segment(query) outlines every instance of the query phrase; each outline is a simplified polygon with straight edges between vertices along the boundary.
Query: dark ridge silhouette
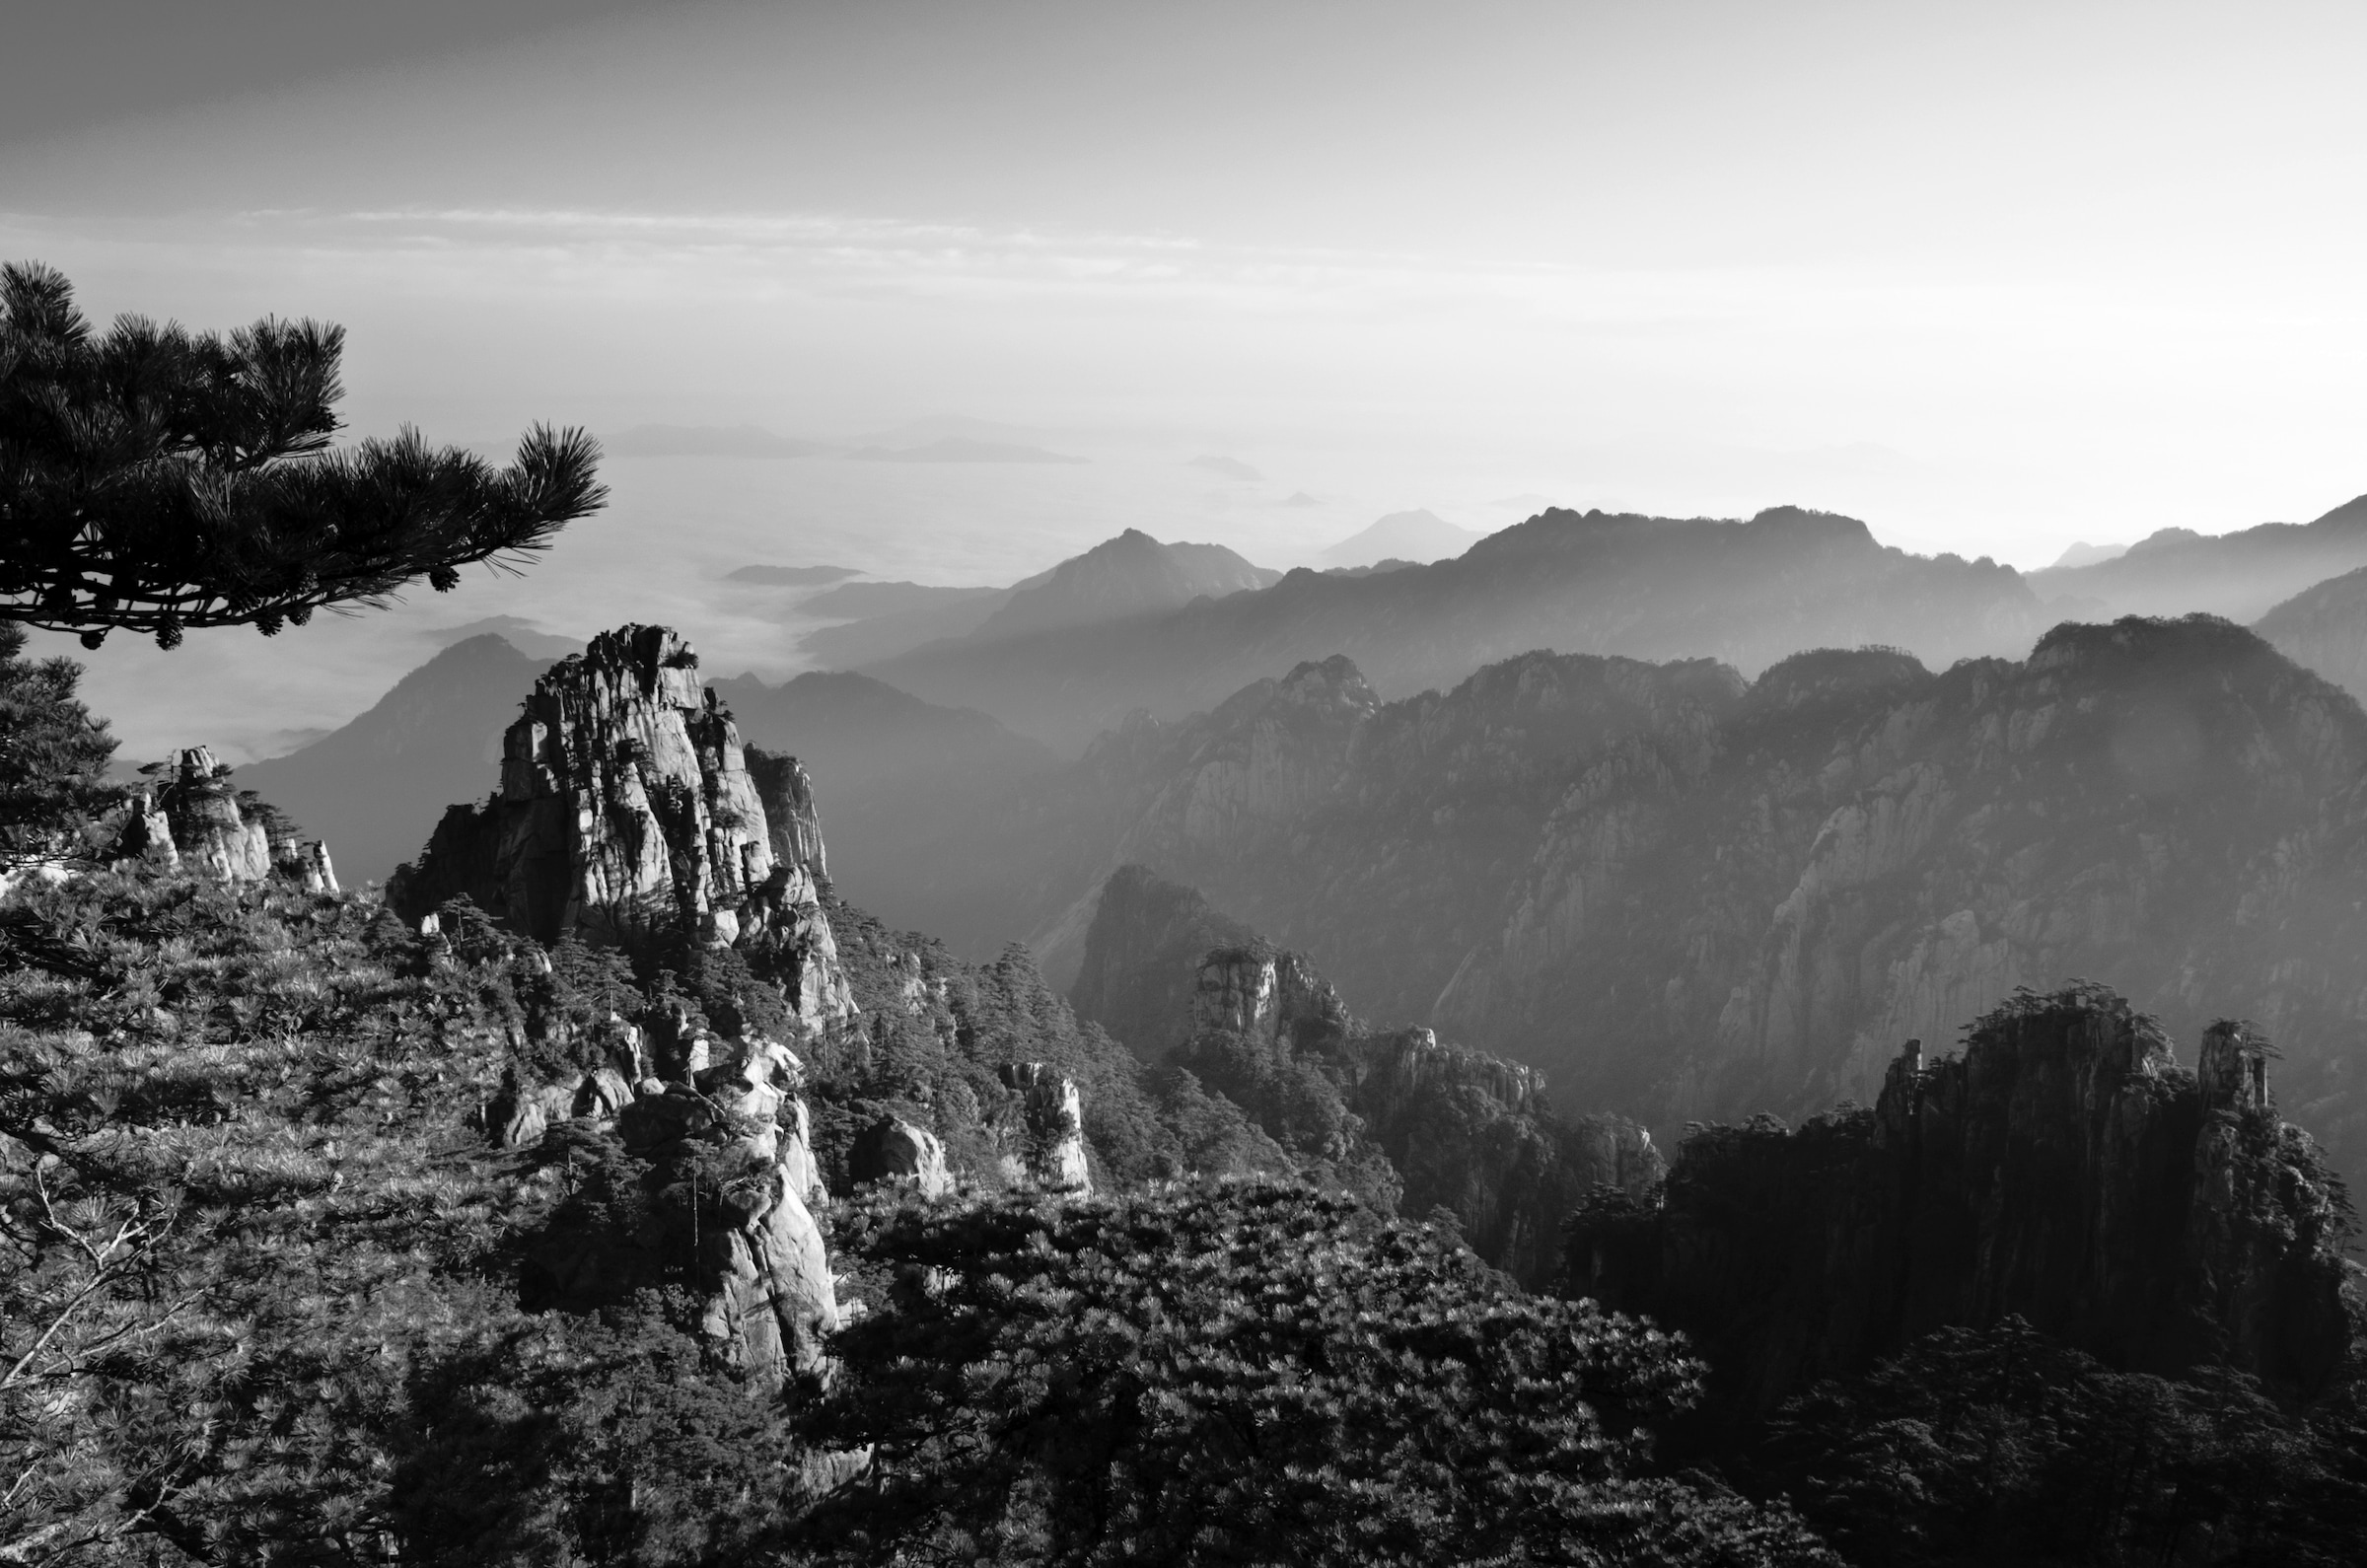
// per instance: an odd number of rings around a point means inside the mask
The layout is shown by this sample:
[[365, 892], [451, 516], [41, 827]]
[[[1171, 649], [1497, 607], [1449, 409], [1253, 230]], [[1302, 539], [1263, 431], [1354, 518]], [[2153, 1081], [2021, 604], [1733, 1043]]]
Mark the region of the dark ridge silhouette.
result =
[[1593, 1202], [1569, 1226], [1567, 1290], [1686, 1330], [1704, 1348], [1728, 1411], [1762, 1416], [1815, 1381], [1857, 1373], [1938, 1328], [1988, 1328], [2010, 1318], [2119, 1369], [2174, 1376], [2206, 1367], [2239, 1370], [2295, 1401], [2323, 1391], [2350, 1348], [2352, 1311], [2344, 1303], [2347, 1198], [2306, 1134], [2280, 1120], [2266, 1083], [2271, 1048], [2254, 1027], [2221, 1021], [2202, 1032], [2196, 1067], [2182, 1067], [2158, 1025], [2103, 986], [2016, 996], [1972, 1025], [1961, 1054], [1928, 1053], [1917, 1039], [1890, 1062], [1873, 1108], [1845, 1105], [1790, 1131], [1773, 1118], [1693, 1130], [1679, 1152], [1661, 1200]]

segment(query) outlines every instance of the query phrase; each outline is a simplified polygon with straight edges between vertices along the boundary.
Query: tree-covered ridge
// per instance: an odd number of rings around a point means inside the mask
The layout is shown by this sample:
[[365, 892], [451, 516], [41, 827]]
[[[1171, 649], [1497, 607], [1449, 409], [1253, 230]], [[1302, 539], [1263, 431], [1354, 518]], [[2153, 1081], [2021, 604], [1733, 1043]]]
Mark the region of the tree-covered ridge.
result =
[[[725, 950], [650, 974], [576, 943], [539, 951], [456, 904], [425, 939], [364, 897], [104, 871], [14, 898], [7, 914], [25, 960], [0, 974], [0, 1194], [7, 1216], [0, 1458], [10, 1476], [0, 1541], [22, 1562], [802, 1562], [860, 1553], [898, 1468], [846, 1489], [868, 1423], [911, 1420], [912, 1343], [935, 1340], [941, 1374], [981, 1400], [944, 1428], [999, 1420], [998, 1355], [1042, 1364], [1043, 1304], [1085, 1277], [1009, 1287], [1017, 1261], [1043, 1252], [1093, 1275], [1100, 1322], [1154, 1321], [1213, 1403], [1197, 1427], [1162, 1416], [1164, 1392], [1095, 1398], [1110, 1421], [1168, 1421], [1168, 1449], [1242, 1419], [1265, 1419], [1279, 1469], [1241, 1477], [1288, 1501], [1249, 1560], [1277, 1538], [1310, 1557], [1365, 1541], [1365, 1503], [1295, 1476], [1288, 1454], [1321, 1450], [1371, 1485], [1425, 1453], [1429, 1469], [1399, 1477], [1379, 1541], [1431, 1543], [1525, 1497], [1495, 1530], [1564, 1531], [1571, 1541], [1660, 1540], [1665, 1561], [1817, 1561], [1798, 1527], [1727, 1496], [1641, 1478], [1634, 1425], [1680, 1404], [1698, 1371], [1666, 1336], [1511, 1293], [1444, 1238], [1300, 1187], [1136, 1184], [1112, 1199], [1064, 1205], [1003, 1185], [983, 1159], [968, 1194], [925, 1205], [904, 1187], [871, 1188], [825, 1220], [869, 1311], [833, 1343], [838, 1394], [794, 1381], [783, 1397], [742, 1381], [700, 1325], [700, 1255], [738, 1181], [732, 1138], [636, 1144], [629, 1119], [558, 1119], [529, 1148], [499, 1147], [502, 1097], [522, 1079], [566, 1069], [612, 1013], [660, 1027], [761, 1027], [768, 990]], [[887, 1105], [948, 1117], [990, 1057], [1028, 1049], [1093, 1072], [1096, 1048], [1018, 961], [970, 971], [936, 959], [952, 1030], [888, 1032], [818, 1053], [806, 1091], [825, 1124]], [[1174, 1079], [1139, 1088], [1139, 1119], [1096, 1122], [1096, 1157], [1113, 1177], [1181, 1146], [1220, 1102]], [[1030, 1499], [1069, 1480], [1055, 1466], [1029, 1483], [990, 1561], [1034, 1561]], [[904, 988], [913, 966], [865, 968], [876, 928], [842, 911], [861, 986]], [[902, 1289], [924, 1251], [927, 1267], [969, 1282], [965, 1303]], [[931, 1530], [970, 1530], [979, 1491], [953, 1489]], [[1461, 1475], [1464, 1455], [1520, 1463], [1485, 1485]], [[1078, 1546], [1087, 1561], [1125, 1555], [1122, 1532]], [[1117, 1232], [1132, 1238], [1122, 1271], [1101, 1268]], [[980, 1105], [978, 1153], [994, 1152], [992, 1105]], [[1028, 1470], [1046, 1457], [1018, 1443], [1002, 1463]], [[1395, 1369], [1386, 1386], [1361, 1378], [1368, 1354]], [[1291, 1394], [1329, 1356], [1329, 1387]], [[1764, 1542], [1765, 1554], [1737, 1558], [1716, 1542]], [[949, 1311], [965, 1316], [967, 1337], [936, 1334]]]
[[819, 1423], [831, 1440], [873, 1448], [869, 1472], [820, 1511], [817, 1529], [851, 1560], [1371, 1564], [1468, 1562], [1607, 1564], [1823, 1563], [1833, 1561], [1783, 1508], [1759, 1509], [1722, 1487], [1647, 1478], [1651, 1432], [1697, 1397], [1699, 1366], [1659, 1330], [1580, 1305], [1520, 1294], [1439, 1231], [1384, 1219], [1352, 1199], [1281, 1184], [1180, 1187], [1081, 1203], [1034, 1199], [859, 1208], [841, 1232], [872, 1267], [881, 1304], [838, 1340], [848, 1365]]
[[2303, 1409], [2270, 1396], [2254, 1378], [2209, 1368], [2181, 1379], [2113, 1369], [2009, 1316], [1990, 1327], [1938, 1329], [1857, 1378], [1821, 1384], [1784, 1407], [1746, 1463], [1762, 1485], [1786, 1490], [1851, 1562], [1882, 1568], [1983, 1562], [2041, 1565], [2272, 1563], [2317, 1568], [2354, 1563], [2367, 1531], [2367, 1411], [2354, 1385]]

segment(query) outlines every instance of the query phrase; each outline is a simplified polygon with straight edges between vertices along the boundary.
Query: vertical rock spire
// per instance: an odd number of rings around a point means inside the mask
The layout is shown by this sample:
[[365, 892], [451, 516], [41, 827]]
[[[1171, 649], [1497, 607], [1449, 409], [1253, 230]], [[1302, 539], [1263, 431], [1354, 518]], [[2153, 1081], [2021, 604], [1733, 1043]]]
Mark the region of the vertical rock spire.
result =
[[628, 625], [604, 634], [542, 676], [504, 738], [500, 791], [484, 805], [452, 807], [417, 863], [399, 870], [390, 891], [399, 910], [413, 919], [463, 893], [515, 929], [547, 944], [569, 934], [629, 949], [686, 939], [760, 951], [805, 1027], [820, 1028], [851, 1020], [855, 1010], [818, 891], [823, 855], [809, 791], [786, 842], [796, 858], [779, 854], [733, 717], [699, 681], [696, 653], [676, 632], [664, 627]]

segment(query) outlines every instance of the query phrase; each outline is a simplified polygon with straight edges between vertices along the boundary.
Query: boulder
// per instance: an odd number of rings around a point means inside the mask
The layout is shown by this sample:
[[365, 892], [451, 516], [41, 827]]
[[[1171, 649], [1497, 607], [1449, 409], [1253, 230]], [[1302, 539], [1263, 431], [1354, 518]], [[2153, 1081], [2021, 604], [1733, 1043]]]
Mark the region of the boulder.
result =
[[884, 1116], [867, 1128], [857, 1139], [850, 1157], [850, 1172], [857, 1182], [891, 1180], [911, 1182], [924, 1196], [936, 1197], [953, 1187], [941, 1141], [932, 1133], [894, 1116]]

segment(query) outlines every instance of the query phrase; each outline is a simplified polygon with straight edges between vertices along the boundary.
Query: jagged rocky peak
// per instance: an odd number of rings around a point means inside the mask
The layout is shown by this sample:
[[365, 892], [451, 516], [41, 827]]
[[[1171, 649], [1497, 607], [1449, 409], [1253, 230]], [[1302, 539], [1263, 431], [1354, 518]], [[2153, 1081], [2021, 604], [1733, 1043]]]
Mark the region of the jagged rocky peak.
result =
[[398, 910], [415, 919], [463, 894], [512, 928], [546, 944], [568, 935], [643, 951], [684, 938], [759, 951], [807, 1029], [843, 1024], [855, 1011], [816, 884], [825, 866], [810, 785], [793, 760], [786, 760], [796, 804], [777, 833], [767, 817], [732, 716], [699, 681], [694, 650], [670, 628], [627, 624], [545, 671], [503, 739], [502, 788], [488, 803], [450, 809], [417, 863], [398, 872], [389, 891]]
[[1570, 1227], [1569, 1287], [1617, 1310], [1646, 1312], [1696, 1336], [1714, 1366], [1750, 1370], [1726, 1394], [1745, 1409], [1765, 1410], [1811, 1380], [1852, 1373], [1940, 1326], [1986, 1326], [2011, 1314], [2117, 1367], [2163, 1373], [2222, 1364], [2304, 1395], [2326, 1386], [2355, 1331], [2344, 1297], [2347, 1207], [2341, 1188], [2305, 1133], [2277, 1119], [2267, 1092], [2268, 1044], [2249, 1026], [2221, 1022], [2204, 1033], [2199, 1074], [2181, 1069], [2159, 1026], [2104, 987], [2079, 985], [2045, 996], [2025, 993], [1976, 1024], [1962, 1053], [1930, 1060], [1914, 1040], [1892, 1062], [1873, 1109], [1845, 1107], [1789, 1132], [1772, 1118], [1698, 1131], [1685, 1142], [1658, 1208], [1589, 1210]]
[[753, 746], [746, 748], [746, 763], [765, 811], [773, 855], [780, 864], [805, 870], [814, 880], [827, 879], [826, 854], [820, 827], [812, 778], [797, 757], [771, 752]]
[[2275, 1053], [2268, 1041], [2252, 1025], [2223, 1020], [2208, 1027], [2201, 1042], [2197, 1078], [2202, 1107], [2206, 1114], [2222, 1110], [2246, 1112], [2266, 1111], [2271, 1104], [2267, 1086], [2267, 1063]]
[[134, 792], [117, 811], [115, 856], [233, 882], [258, 882], [276, 874], [313, 891], [337, 891], [338, 887], [326, 845], [283, 830], [275, 834], [267, 820], [250, 820], [230, 780], [232, 771], [203, 745], [178, 750], [157, 787]]
[[1382, 702], [1356, 665], [1344, 655], [1333, 655], [1324, 660], [1300, 662], [1281, 677], [1256, 680], [1232, 694], [1210, 712], [1210, 721], [1219, 728], [1255, 719], [1278, 720], [1291, 725], [1355, 725], [1380, 708]]
[[1303, 955], [1255, 943], [1212, 949], [1200, 958], [1191, 999], [1190, 1033], [1228, 1033], [1308, 1049], [1331, 1048], [1344, 1041], [1356, 1026], [1336, 991]]
[[1083, 1195], [1091, 1192], [1092, 1186], [1082, 1126], [1082, 1102], [1074, 1082], [1043, 1062], [1007, 1063], [999, 1070], [1003, 1083], [1020, 1098], [1022, 1146], [1019, 1158], [1022, 1178], [1045, 1189]]

